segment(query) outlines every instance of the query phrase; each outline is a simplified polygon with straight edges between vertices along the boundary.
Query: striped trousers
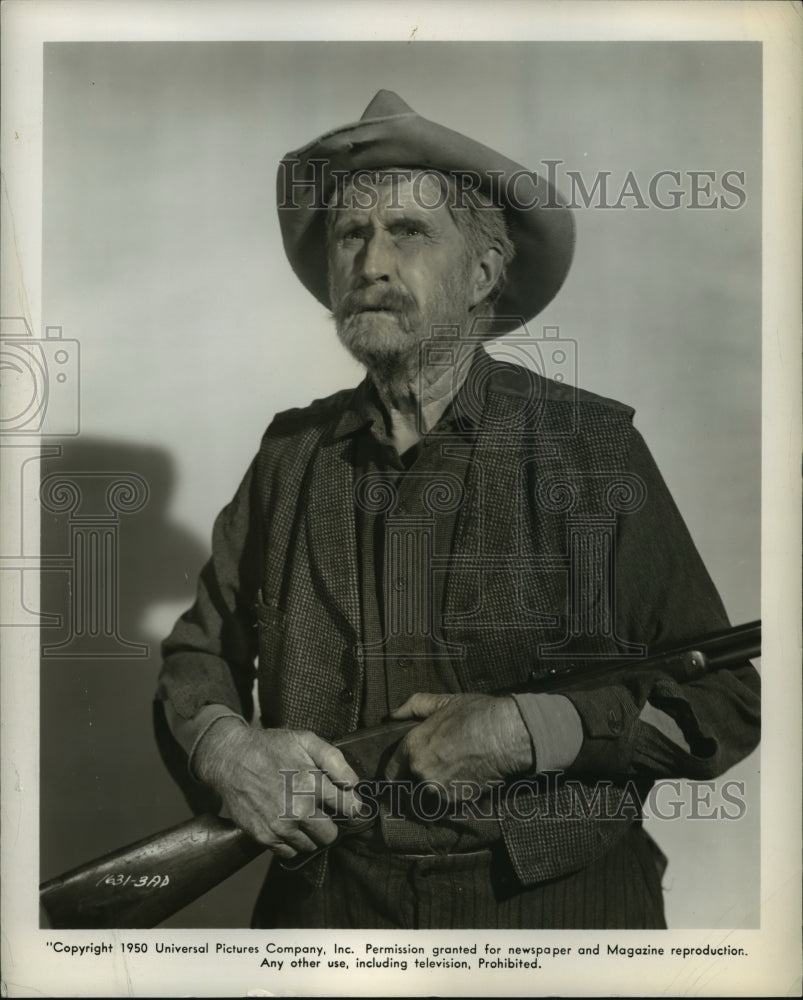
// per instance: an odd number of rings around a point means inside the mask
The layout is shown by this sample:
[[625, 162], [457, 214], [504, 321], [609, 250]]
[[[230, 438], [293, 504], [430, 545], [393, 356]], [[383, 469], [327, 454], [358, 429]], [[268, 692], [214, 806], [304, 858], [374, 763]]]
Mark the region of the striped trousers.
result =
[[609, 852], [583, 869], [561, 878], [524, 888], [519, 885], [501, 845], [465, 854], [411, 855], [378, 852], [358, 842], [347, 841], [330, 850], [325, 881], [320, 889], [313, 888], [301, 872], [290, 872], [274, 862], [257, 901], [253, 919], [254, 928], [516, 929], [665, 929], [661, 876], [665, 860], [657, 847], [638, 825], [633, 825]]

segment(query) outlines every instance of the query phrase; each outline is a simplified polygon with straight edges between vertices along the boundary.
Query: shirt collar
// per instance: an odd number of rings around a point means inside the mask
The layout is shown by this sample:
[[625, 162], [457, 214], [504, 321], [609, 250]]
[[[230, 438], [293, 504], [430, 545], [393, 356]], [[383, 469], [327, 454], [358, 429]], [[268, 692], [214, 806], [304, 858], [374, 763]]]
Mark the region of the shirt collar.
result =
[[384, 422], [384, 410], [370, 376], [366, 376], [363, 380], [353, 391], [333, 430], [332, 436], [335, 441], [353, 434], [369, 426], [377, 425], [381, 427]]
[[[439, 436], [449, 432], [457, 434], [471, 432], [479, 426], [476, 392], [478, 385], [484, 388], [485, 380], [478, 374], [492, 359], [481, 346], [474, 354], [468, 375], [430, 433], [437, 429]], [[370, 375], [366, 375], [362, 382], [355, 388], [344, 410], [341, 414], [333, 430], [332, 436], [334, 440], [339, 440], [369, 427], [378, 440], [385, 440], [386, 411]]]

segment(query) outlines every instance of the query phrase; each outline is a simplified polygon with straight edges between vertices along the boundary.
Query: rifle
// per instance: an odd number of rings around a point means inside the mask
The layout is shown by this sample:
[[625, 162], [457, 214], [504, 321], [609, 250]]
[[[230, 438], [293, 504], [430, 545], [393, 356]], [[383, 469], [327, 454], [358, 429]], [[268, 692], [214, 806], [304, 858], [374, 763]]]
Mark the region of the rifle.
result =
[[[153, 928], [267, 850], [228, 820], [206, 813], [183, 823], [105, 855], [40, 885], [40, 902], [52, 928]], [[575, 662], [547, 670], [546, 675], [525, 687], [528, 692], [549, 693], [592, 687], [643, 674], [662, 672], [681, 682], [692, 681], [713, 670], [734, 668], [761, 654], [761, 623], [757, 621], [709, 634], [685, 644], [660, 651], [642, 659], [600, 660], [580, 666]], [[360, 778], [381, 779], [386, 764], [398, 744], [420, 720], [402, 720], [362, 730], [333, 741]], [[338, 840], [366, 828], [363, 822], [341, 827]], [[314, 853], [282, 864], [300, 868]]]

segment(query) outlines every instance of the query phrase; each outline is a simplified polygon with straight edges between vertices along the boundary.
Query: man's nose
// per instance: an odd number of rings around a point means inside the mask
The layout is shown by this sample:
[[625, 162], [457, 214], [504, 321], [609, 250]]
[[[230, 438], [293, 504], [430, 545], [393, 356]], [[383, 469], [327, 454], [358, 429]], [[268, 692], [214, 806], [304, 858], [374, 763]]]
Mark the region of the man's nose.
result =
[[368, 282], [390, 281], [394, 264], [394, 247], [391, 235], [378, 227], [371, 234], [366, 237], [359, 262], [360, 275]]

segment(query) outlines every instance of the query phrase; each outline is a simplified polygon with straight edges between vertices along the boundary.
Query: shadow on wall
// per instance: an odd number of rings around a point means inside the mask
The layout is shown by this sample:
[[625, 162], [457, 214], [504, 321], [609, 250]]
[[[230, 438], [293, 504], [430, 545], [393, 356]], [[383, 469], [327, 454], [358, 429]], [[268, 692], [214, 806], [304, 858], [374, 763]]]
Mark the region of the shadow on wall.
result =
[[[191, 812], [160, 758], [153, 732], [152, 703], [160, 661], [161, 635], [151, 634], [147, 618], [159, 604], [187, 608], [193, 599], [197, 574], [208, 555], [206, 546], [168, 518], [168, 510], [174, 479], [174, 463], [164, 450], [103, 439], [64, 440], [58, 448], [48, 448], [41, 461], [41, 585], [39, 610], [47, 616], [41, 626], [40, 756], [40, 879], [47, 880], [103, 854], [189, 818]], [[183, 927], [248, 927], [251, 909], [267, 861], [263, 857], [174, 916], [164, 926]]]

